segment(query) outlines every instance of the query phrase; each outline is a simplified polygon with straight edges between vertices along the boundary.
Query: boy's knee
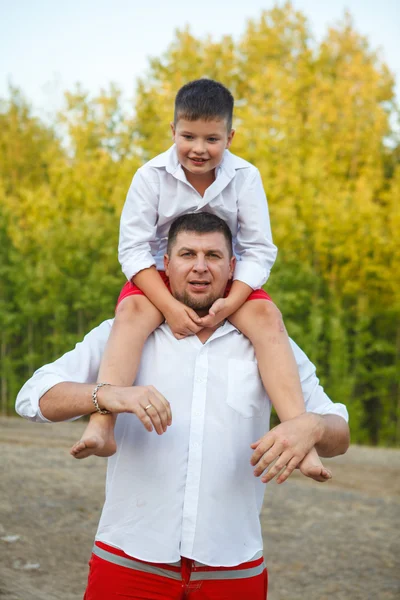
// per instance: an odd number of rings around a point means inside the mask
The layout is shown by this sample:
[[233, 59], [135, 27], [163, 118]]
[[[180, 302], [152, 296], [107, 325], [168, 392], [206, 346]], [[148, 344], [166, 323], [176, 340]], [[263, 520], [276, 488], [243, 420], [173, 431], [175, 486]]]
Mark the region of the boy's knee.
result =
[[258, 321], [264, 321], [270, 323], [283, 323], [282, 315], [280, 311], [274, 303], [268, 300], [252, 300], [248, 302], [251, 307], [252, 311], [256, 316]]
[[142, 319], [145, 314], [146, 316], [146, 308], [148, 311], [148, 304], [150, 304], [146, 297], [138, 294], [136, 294], [123, 299], [117, 307], [115, 317], [115, 321], [120, 323], [127, 322], [132, 322], [132, 320]]

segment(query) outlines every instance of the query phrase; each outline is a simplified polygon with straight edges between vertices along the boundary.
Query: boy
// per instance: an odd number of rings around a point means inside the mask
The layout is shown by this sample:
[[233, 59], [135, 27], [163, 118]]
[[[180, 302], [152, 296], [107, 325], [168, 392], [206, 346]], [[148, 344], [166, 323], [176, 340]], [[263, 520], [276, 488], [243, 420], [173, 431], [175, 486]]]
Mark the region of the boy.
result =
[[[114, 417], [101, 410], [101, 388], [105, 385], [131, 386], [135, 379], [143, 346], [149, 335], [165, 320], [178, 340], [198, 333], [203, 327], [213, 327], [227, 319], [249, 339], [254, 346], [263, 383], [281, 421], [295, 417], [305, 411], [297, 369], [280, 312], [261, 288], [266, 281], [276, 256], [276, 249], [272, 241], [267, 203], [258, 169], [228, 151], [235, 133], [232, 128], [233, 96], [222, 84], [208, 79], [201, 79], [189, 83], [181, 88], [176, 96], [174, 121], [171, 125], [174, 146], [139, 169], [134, 177], [121, 217], [119, 256], [123, 271], [128, 280], [119, 297], [115, 320], [99, 372], [99, 383], [93, 395], [93, 401], [96, 409], [82, 438], [71, 450], [73, 457], [84, 458], [89, 455], [108, 456], [115, 452]], [[233, 233], [235, 253], [238, 259], [233, 282], [225, 298], [217, 300], [210, 308], [207, 316], [200, 318], [195, 312], [170, 294], [163, 268], [163, 260], [170, 223], [179, 215], [199, 211], [211, 212], [224, 219]], [[302, 471], [319, 481], [325, 481], [332, 476], [322, 465], [315, 449], [304, 458]], [[156, 410], [150, 402], [144, 409], [141, 419], [148, 431], [165, 432], [166, 427], [161, 427]], [[198, 264], [198, 278], [190, 282], [191, 290], [204, 289], [210, 276], [206, 264]], [[294, 468], [290, 463], [277, 481], [284, 482]]]

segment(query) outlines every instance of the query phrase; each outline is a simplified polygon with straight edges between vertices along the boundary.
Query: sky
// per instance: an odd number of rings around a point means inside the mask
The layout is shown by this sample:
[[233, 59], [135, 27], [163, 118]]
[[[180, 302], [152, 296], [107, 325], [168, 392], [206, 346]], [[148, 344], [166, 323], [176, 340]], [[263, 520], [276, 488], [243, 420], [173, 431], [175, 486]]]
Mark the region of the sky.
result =
[[[272, 0], [245, 0], [186, 2], [182, 0], [82, 0], [57, 1], [52, 0], [0, 0], [0, 97], [6, 97], [9, 81], [21, 89], [39, 115], [48, 117], [62, 107], [63, 92], [74, 88], [78, 81], [93, 95], [113, 81], [118, 85], [126, 98], [133, 98], [136, 78], [146, 72], [149, 57], [161, 55], [174, 38], [174, 31], [189, 25], [193, 35], [204, 37], [209, 34], [218, 41], [225, 33], [239, 39], [245, 28], [247, 18], [258, 18], [261, 12], [283, 2]], [[356, 29], [369, 38], [372, 49], [380, 49], [381, 55], [397, 78], [396, 97], [400, 98], [400, 0], [292, 0], [292, 4], [308, 17], [314, 35], [320, 40], [325, 34], [328, 27], [340, 21], [347, 8], [353, 17]]]

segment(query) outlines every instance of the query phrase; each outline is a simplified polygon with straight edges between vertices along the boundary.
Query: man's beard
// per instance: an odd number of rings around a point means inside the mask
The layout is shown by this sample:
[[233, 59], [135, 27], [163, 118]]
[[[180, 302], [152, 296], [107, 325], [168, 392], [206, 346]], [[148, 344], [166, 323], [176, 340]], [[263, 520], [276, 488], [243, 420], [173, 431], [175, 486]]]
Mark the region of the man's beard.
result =
[[199, 297], [199, 298], [191, 296], [186, 290], [181, 294], [174, 293], [174, 297], [185, 305], [199, 313], [208, 314], [209, 310], [213, 304], [222, 295], [218, 294], [211, 294], [204, 297]]

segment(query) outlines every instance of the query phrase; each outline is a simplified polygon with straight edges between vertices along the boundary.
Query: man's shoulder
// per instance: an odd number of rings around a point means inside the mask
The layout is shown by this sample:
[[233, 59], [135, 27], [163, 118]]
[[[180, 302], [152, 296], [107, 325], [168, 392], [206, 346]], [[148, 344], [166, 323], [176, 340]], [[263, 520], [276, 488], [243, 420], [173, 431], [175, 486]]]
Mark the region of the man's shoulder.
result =
[[106, 342], [109, 336], [114, 320], [115, 319], [109, 319], [102, 322], [87, 333], [81, 341], [77, 343], [76, 347], [85, 346], [96, 346]]

